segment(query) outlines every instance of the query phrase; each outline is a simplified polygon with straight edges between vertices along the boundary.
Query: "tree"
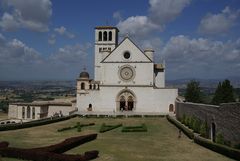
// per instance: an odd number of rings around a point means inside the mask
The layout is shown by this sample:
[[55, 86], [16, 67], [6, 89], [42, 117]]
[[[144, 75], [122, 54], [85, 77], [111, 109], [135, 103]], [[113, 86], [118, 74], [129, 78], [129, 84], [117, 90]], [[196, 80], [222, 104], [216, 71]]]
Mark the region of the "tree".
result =
[[187, 102], [191, 102], [198, 103], [202, 102], [201, 93], [199, 85], [199, 82], [193, 80], [191, 81], [187, 84], [186, 94], [185, 92], [185, 98]]
[[234, 94], [234, 90], [229, 80], [225, 80], [221, 83], [220, 81], [214, 95], [214, 96], [212, 100], [212, 104], [219, 105], [221, 103], [235, 102]]

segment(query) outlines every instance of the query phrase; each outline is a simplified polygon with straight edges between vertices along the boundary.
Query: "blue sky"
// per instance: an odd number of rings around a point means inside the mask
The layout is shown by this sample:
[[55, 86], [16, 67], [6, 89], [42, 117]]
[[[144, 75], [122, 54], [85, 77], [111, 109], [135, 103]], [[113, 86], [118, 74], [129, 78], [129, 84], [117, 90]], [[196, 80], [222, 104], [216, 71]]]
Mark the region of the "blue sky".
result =
[[120, 31], [120, 39], [127, 34], [143, 49], [149, 47], [155, 49], [155, 62], [162, 62], [164, 59], [167, 67], [166, 72], [167, 79], [196, 78], [226, 78], [232, 76], [237, 76], [240, 71], [240, 0], [145, 0], [131, 1], [123, 0], [119, 1], [105, 0], [100, 1], [96, 0], [24, 0], [0, 0], [0, 80], [74, 80], [85, 66], [92, 76], [93, 74], [94, 46], [94, 26], [108, 25], [117, 26]]

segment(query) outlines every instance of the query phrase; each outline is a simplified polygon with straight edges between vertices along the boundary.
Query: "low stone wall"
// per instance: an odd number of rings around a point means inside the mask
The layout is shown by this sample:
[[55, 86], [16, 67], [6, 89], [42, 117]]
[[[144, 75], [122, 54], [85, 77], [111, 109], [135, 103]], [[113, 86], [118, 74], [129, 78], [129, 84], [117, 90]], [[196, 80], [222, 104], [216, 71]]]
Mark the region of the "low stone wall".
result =
[[[225, 141], [230, 141], [232, 146], [240, 144], [240, 103], [230, 103], [222, 104], [219, 106], [210, 105], [204, 104], [200, 104], [185, 102], [177, 102], [176, 100], [176, 115], [177, 119], [181, 119], [185, 113], [186, 116], [193, 116], [199, 119], [204, 122], [206, 121], [207, 124], [209, 129], [208, 132], [208, 137], [213, 139], [213, 129], [215, 132], [214, 131], [216, 137], [217, 134], [222, 134], [224, 138]], [[214, 124], [215, 126], [215, 131], [213, 128]]]

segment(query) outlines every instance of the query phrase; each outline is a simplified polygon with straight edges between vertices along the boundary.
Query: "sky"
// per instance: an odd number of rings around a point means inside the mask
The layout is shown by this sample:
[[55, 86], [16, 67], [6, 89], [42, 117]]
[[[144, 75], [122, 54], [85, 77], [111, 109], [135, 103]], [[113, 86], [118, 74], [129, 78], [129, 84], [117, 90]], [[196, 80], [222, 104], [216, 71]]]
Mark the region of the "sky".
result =
[[188, 78], [215, 79], [239, 76], [240, 70], [240, 0], [131, 0], [133, 1], [125, 0], [118, 1], [106, 0], [43, 0], [0, 0], [0, 80], [75, 80], [83, 69], [85, 67], [93, 78], [94, 48], [94, 27], [107, 25], [119, 27], [120, 33], [120, 42], [127, 33], [133, 41], [143, 50], [146, 48], [152, 48], [155, 50], [154, 59], [156, 63], [160, 63], [164, 61], [166, 65], [166, 78], [170, 80]]

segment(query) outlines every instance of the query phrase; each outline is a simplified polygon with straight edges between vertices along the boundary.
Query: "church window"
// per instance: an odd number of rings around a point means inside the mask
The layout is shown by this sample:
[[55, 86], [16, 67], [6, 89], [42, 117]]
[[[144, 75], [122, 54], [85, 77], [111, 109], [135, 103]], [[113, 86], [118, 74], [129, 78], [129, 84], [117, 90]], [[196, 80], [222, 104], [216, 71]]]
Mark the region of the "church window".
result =
[[89, 88], [90, 89], [92, 89], [92, 85], [90, 83]]
[[94, 84], [93, 89], [96, 89], [96, 84]]
[[99, 48], [99, 52], [103, 51], [102, 50], [102, 48]]
[[127, 51], [126, 52], [125, 51], [123, 55], [125, 59], [129, 59], [130, 57], [130, 53], [131, 52]]
[[24, 120], [25, 116], [25, 107], [22, 107], [22, 117]]
[[108, 32], [104, 31], [103, 36], [103, 41], [107, 41], [107, 33]]
[[112, 41], [112, 33], [113, 32], [109, 31], [109, 41]]
[[108, 51], [111, 51], [111, 48], [108, 48]]
[[32, 119], [35, 119], [35, 107], [32, 107]]
[[30, 110], [31, 110], [29, 105], [27, 108], [27, 118], [30, 118]]
[[106, 51], [107, 49], [108, 48], [103, 48], [103, 51]]
[[100, 30], [98, 37], [99, 39], [97, 40], [102, 41], [102, 32]]
[[84, 90], [85, 88], [85, 83], [81, 83], [81, 89]]

